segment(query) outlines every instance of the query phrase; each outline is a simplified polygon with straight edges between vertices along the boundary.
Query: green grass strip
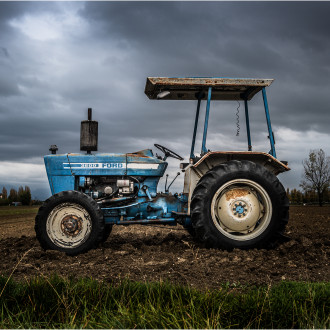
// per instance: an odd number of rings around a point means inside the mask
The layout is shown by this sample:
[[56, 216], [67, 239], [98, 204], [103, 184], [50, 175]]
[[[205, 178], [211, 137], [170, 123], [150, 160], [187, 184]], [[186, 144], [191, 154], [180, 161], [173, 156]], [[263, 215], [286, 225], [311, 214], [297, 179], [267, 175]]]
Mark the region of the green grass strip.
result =
[[313, 328], [329, 328], [329, 305], [330, 283], [318, 283], [284, 282], [270, 287], [242, 287], [234, 288], [224, 286], [218, 290], [202, 292], [188, 287], [177, 286], [166, 282], [142, 283], [125, 280], [119, 285], [115, 286], [89, 279], [67, 280], [54, 276], [48, 279], [40, 277], [24, 282], [16, 282], [0, 276], [0, 313], [1, 311], [0, 328], [186, 328]]
[[29, 214], [33, 215], [37, 213], [39, 206], [17, 206], [19, 207], [11, 206], [1, 206], [0, 209], [0, 215], [1, 217], [10, 216], [31, 215]]

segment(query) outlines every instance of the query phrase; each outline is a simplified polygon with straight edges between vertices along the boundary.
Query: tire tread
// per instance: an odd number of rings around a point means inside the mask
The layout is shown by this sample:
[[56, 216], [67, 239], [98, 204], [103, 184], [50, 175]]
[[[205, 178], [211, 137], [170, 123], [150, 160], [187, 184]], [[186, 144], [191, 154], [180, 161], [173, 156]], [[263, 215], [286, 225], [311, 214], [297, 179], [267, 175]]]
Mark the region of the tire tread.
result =
[[[44, 250], [53, 249], [65, 252], [69, 255], [75, 255], [86, 252], [97, 247], [104, 237], [105, 227], [104, 219], [102, 211], [96, 201], [86, 194], [76, 191], [70, 190], [72, 191], [63, 191], [53, 195], [45, 201], [39, 209], [35, 219], [35, 227], [36, 237]], [[79, 204], [87, 209], [91, 216], [93, 224], [90, 238], [80, 246], [72, 249], [59, 247], [51, 242], [46, 232], [46, 222], [49, 214], [53, 208], [60, 204], [66, 202], [71, 202]]]
[[[215, 167], [205, 174], [198, 183], [193, 193], [190, 207], [191, 211], [191, 218], [192, 224], [196, 232], [196, 237], [208, 247], [230, 249], [237, 247], [243, 248], [266, 247], [271, 244], [283, 235], [289, 218], [289, 201], [283, 186], [275, 175], [270, 172], [264, 167], [256, 163], [249, 161], [243, 161], [233, 160]], [[205, 203], [213, 197], [210, 194], [210, 187], [215, 184], [216, 178], [220, 179], [226, 176], [234, 174], [238, 177], [243, 174], [249, 176], [249, 173], [253, 173], [258, 176], [263, 178], [272, 188], [274, 193], [278, 197], [280, 210], [278, 211], [279, 216], [277, 219], [276, 229], [267, 240], [260, 242], [254, 246], [247, 247], [241, 246], [235, 246], [235, 242], [232, 244], [219, 240], [218, 236], [208, 224], [206, 220], [207, 215], [205, 215]]]

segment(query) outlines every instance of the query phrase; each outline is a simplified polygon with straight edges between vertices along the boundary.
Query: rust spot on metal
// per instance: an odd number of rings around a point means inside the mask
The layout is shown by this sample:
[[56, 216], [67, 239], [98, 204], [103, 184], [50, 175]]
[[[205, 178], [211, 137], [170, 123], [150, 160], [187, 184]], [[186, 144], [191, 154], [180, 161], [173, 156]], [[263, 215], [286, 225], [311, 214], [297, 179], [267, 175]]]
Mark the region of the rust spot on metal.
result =
[[127, 153], [126, 155], [129, 157], [144, 158], [149, 158], [151, 157], [144, 155], [146, 154], [140, 153]]
[[228, 201], [232, 199], [237, 199], [235, 198], [246, 196], [249, 192], [249, 190], [242, 188], [235, 188], [237, 189], [232, 189], [229, 191], [225, 193], [226, 197], [227, 202]]
[[63, 233], [70, 236], [74, 237], [78, 235], [82, 228], [82, 219], [74, 215], [69, 215], [65, 217], [64, 217], [61, 222], [61, 228]]
[[282, 172], [289, 171], [290, 169], [286, 164], [281, 162], [268, 153], [263, 152], [241, 151], [211, 151], [204, 155], [197, 163], [192, 166], [197, 167], [206, 160], [204, 159], [215, 157], [219, 155], [223, 155], [228, 161], [234, 159], [242, 160], [244, 159], [254, 161], [258, 160], [262, 161], [263, 160], [268, 163], [267, 159], [271, 159], [272, 163], [271, 167], [275, 169], [274, 174], [276, 175]]
[[212, 87], [212, 100], [245, 100], [246, 98], [249, 100], [264, 87], [268, 86], [272, 83], [273, 79], [248, 79], [226, 78], [177, 78], [155, 77], [148, 77], [146, 82], [145, 93], [150, 99], [157, 99], [158, 93], [165, 90], [171, 92], [167, 96], [161, 99], [168, 99], [175, 100], [179, 99], [190, 100], [196, 100], [196, 92], [205, 91], [208, 87]]

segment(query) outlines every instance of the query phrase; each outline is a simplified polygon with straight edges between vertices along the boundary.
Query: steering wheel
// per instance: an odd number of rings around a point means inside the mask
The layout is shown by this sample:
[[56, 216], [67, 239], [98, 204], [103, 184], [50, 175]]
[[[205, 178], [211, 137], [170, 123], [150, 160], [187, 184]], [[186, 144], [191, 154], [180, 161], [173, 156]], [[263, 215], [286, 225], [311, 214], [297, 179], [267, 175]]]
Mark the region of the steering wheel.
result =
[[184, 160], [184, 158], [183, 158], [179, 155], [167, 148], [163, 146], [158, 144], [154, 144], [155, 147], [162, 151], [165, 155], [164, 160], [163, 158], [164, 162], [168, 157], [172, 157], [179, 160]]

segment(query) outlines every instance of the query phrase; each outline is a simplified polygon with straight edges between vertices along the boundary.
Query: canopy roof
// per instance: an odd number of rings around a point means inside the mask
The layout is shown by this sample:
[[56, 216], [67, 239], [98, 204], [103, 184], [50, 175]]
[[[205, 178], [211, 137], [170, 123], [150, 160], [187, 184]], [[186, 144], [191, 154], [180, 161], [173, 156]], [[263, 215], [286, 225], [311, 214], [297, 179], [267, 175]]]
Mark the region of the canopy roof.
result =
[[157, 99], [157, 95], [161, 92], [169, 91], [170, 93], [162, 98], [168, 100], [197, 100], [197, 93], [204, 92], [202, 99], [207, 99], [207, 92], [209, 87], [212, 87], [212, 100], [249, 100], [264, 87], [270, 86], [274, 79], [257, 79], [235, 78], [203, 78], [201, 77], [185, 78], [148, 77], [146, 82], [145, 93], [150, 99]]

